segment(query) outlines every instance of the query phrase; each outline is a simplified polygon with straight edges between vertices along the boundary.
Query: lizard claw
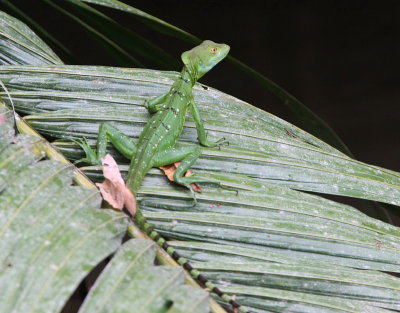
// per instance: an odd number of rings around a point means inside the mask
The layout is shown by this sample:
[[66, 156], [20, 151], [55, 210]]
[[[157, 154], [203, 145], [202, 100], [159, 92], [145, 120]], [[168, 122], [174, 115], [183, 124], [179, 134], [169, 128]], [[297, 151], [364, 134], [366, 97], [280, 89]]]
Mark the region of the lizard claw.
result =
[[230, 146], [229, 145], [229, 141], [224, 137], [221, 138], [214, 143], [218, 146], [218, 148], [219, 150], [222, 145]]
[[216, 141], [208, 141], [207, 139], [202, 141], [200, 139], [200, 141], [203, 146], [210, 147], [220, 147], [222, 145], [229, 145], [229, 142], [224, 136]]
[[219, 141], [218, 139], [216, 143], [218, 143], [220, 145], [229, 145], [229, 141], [224, 137], [220, 138]]
[[148, 111], [149, 109], [149, 99], [146, 99], [144, 102], [144, 106]]
[[239, 194], [239, 189], [234, 187], [224, 185], [220, 183], [218, 184], [220, 188], [227, 190], [232, 191], [236, 193], [236, 196], [240, 195]]
[[197, 205], [197, 200], [195, 192], [193, 188], [190, 184], [184, 184], [184, 186], [190, 190], [193, 200], [192, 208], [193, 207]]

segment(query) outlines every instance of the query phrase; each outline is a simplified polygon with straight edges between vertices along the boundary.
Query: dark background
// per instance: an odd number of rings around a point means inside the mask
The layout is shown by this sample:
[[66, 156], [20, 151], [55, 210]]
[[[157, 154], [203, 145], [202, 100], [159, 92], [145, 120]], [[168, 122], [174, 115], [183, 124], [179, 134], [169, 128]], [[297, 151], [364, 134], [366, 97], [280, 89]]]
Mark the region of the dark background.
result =
[[[400, 60], [400, 1], [302, 1], [298, 0], [262, 1], [223, 1], [127, 0], [126, 3], [164, 20], [201, 38], [227, 43], [231, 46], [231, 55], [237, 58], [280, 85], [300, 100], [332, 127], [359, 160], [399, 171], [400, 139], [399, 133], [400, 111]], [[15, 4], [37, 20], [77, 56], [75, 63], [86, 64], [118, 65], [83, 29], [71, 20], [38, 1], [15, 0]], [[282, 103], [245, 74], [225, 62], [204, 77], [203, 82], [237, 97], [295, 124], [300, 125]], [[151, 30], [130, 15], [117, 11], [97, 7], [125, 26], [137, 32], [178, 58], [181, 52], [190, 49], [192, 45]], [[143, 60], [147, 68], [161, 68], [150, 62]], [[64, 1], [54, 1], [62, 5]]]

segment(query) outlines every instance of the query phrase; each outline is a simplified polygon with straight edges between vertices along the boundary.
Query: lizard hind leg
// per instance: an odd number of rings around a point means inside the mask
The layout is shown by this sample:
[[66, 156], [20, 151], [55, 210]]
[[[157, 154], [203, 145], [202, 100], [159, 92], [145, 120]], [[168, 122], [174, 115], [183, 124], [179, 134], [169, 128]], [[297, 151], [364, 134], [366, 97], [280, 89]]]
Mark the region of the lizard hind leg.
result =
[[214, 183], [219, 184], [219, 182], [212, 180], [198, 177], [194, 174], [191, 176], [184, 177], [185, 174], [196, 161], [202, 153], [201, 147], [196, 145], [183, 145], [177, 144], [177, 145], [165, 151], [160, 152], [156, 154], [153, 158], [152, 166], [157, 167], [167, 165], [180, 161], [181, 163], [177, 168], [174, 173], [174, 180], [175, 182], [184, 186], [190, 190], [192, 194], [194, 199], [196, 199], [195, 196], [194, 191], [190, 184], [194, 183], [205, 182]]

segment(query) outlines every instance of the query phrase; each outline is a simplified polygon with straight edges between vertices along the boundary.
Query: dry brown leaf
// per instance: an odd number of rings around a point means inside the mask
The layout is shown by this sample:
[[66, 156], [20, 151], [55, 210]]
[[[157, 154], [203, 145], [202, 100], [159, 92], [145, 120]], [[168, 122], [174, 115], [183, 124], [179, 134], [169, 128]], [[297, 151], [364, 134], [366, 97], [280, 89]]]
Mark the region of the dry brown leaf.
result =
[[[170, 181], [174, 181], [173, 176], [175, 171], [177, 167], [176, 165], [175, 167], [175, 163], [168, 165], [159, 167], [164, 173]], [[179, 163], [181, 162], [176, 162]]]
[[126, 186], [123, 180], [121, 175], [117, 164], [111, 155], [107, 154], [102, 160], [103, 170], [103, 174], [105, 178], [104, 183], [95, 183], [99, 188], [104, 200], [110, 204], [113, 208], [122, 210], [125, 206], [133, 217], [136, 212], [136, 201], [135, 197], [132, 193]]
[[[175, 163], [168, 165], [159, 167], [160, 169], [164, 171], [165, 174], [170, 181], [174, 181], [174, 178], [173, 178], [175, 171], [179, 166], [182, 163], [180, 162], [175, 162]], [[195, 192], [201, 193], [202, 191], [201, 187], [195, 183], [192, 183], [191, 186]], [[192, 175], [192, 173], [189, 169], [185, 174], [184, 176], [187, 177]]]

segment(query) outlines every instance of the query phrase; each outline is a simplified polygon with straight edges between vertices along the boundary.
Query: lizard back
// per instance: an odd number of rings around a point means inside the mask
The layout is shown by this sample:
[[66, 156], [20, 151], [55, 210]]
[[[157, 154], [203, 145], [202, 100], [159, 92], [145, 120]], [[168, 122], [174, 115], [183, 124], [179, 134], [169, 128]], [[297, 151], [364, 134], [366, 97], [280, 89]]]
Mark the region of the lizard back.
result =
[[145, 176], [152, 166], [152, 159], [157, 152], [165, 151], [174, 146], [182, 133], [188, 107], [192, 98], [192, 83], [190, 79], [189, 73], [185, 67], [181, 74], [181, 78], [174, 83], [168, 93], [168, 97], [161, 110], [154, 114], [146, 124], [138, 140], [138, 149], [135, 156], [131, 161], [127, 182], [128, 188], [136, 195]]

